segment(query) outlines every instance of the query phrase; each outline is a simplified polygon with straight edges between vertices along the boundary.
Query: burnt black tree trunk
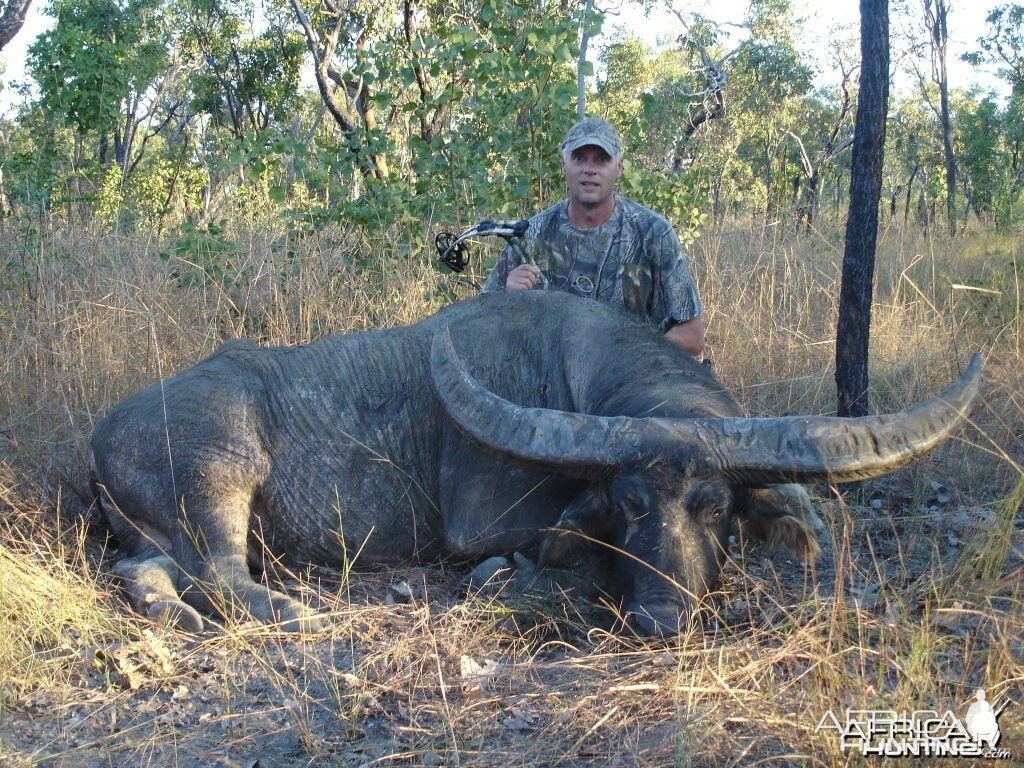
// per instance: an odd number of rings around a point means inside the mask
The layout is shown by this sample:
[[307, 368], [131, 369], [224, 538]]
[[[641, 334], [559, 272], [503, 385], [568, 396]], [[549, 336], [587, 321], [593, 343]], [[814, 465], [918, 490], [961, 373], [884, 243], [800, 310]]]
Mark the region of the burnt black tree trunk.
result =
[[852, 155], [850, 197], [843, 263], [836, 345], [837, 412], [839, 416], [861, 416], [868, 412], [868, 352], [873, 278], [877, 236], [889, 84], [889, 35], [888, 0], [860, 0], [862, 65]]

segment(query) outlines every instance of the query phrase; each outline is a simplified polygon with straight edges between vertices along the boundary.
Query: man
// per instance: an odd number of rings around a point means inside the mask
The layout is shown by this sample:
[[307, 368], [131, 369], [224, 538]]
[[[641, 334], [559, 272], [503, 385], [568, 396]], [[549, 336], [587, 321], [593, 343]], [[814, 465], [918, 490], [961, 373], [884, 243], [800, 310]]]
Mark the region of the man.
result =
[[562, 145], [562, 170], [568, 186], [568, 198], [531, 218], [526, 237], [526, 249], [534, 263], [525, 263], [522, 254], [507, 246], [484, 284], [483, 291], [532, 289], [538, 286], [571, 292], [623, 307], [662, 329], [669, 340], [696, 356], [704, 351], [704, 328], [701, 303], [680, 242], [671, 225], [662, 216], [614, 192], [623, 169], [621, 142], [615, 128], [601, 118], [587, 117], [570, 128]]

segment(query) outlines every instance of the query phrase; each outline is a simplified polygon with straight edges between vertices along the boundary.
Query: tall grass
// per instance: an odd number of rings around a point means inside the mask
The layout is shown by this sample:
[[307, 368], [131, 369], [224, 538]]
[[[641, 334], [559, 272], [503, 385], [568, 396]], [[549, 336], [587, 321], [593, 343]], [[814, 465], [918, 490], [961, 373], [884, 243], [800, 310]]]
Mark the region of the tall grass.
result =
[[[829, 534], [824, 558], [804, 568], [762, 548], [735, 554], [705, 629], [662, 644], [604, 631], [602, 615], [581, 618], [570, 604], [519, 605], [515, 600], [452, 597], [461, 574], [438, 565], [356, 575], [314, 571], [288, 581], [287, 588], [326, 613], [329, 628], [315, 636], [291, 637], [252, 623], [235, 623], [193, 639], [151, 626], [124, 611], [105, 573], [103, 545], [83, 533], [88, 493], [86, 439], [93, 423], [123, 396], [201, 359], [225, 339], [245, 336], [267, 344], [302, 343], [322, 335], [412, 322], [472, 292], [483, 265], [461, 282], [437, 271], [416, 244], [431, 241], [430, 225], [377, 236], [343, 228], [291, 243], [272, 228], [239, 229], [225, 247], [181, 249], [145, 236], [113, 237], [85, 229], [3, 234], [7, 263], [0, 268], [0, 668], [0, 764], [121, 765], [308, 764], [459, 765], [845, 765], [856, 760], [816, 725], [826, 710], [950, 708], [962, 714], [976, 686], [1018, 700], [1001, 718], [1004, 744], [1024, 760], [1020, 681], [1024, 679], [1021, 506], [1024, 483], [1024, 405], [1019, 242], [981, 231], [951, 243], [896, 229], [884, 230], [878, 258], [872, 339], [872, 395], [875, 410], [897, 409], [934, 393], [956, 375], [973, 350], [986, 355], [984, 394], [971, 428], [918, 465], [871, 486], [865, 506], [837, 497], [820, 499]], [[799, 234], [733, 225], [705, 233], [690, 254], [708, 312], [713, 365], [753, 415], [833, 411], [832, 365], [841, 242], [834, 233]]]

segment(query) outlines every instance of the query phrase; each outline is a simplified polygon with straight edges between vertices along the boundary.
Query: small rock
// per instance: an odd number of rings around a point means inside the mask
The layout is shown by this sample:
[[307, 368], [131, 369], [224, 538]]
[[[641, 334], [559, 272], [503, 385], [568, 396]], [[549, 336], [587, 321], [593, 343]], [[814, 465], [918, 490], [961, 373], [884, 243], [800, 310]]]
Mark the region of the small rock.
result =
[[506, 557], [496, 556], [485, 560], [475, 567], [459, 584], [460, 590], [466, 592], [475, 592], [487, 587], [494, 587], [501, 586], [511, 578], [515, 569], [511, 562]]
[[503, 669], [503, 665], [491, 659], [485, 659], [478, 661], [467, 655], [462, 655], [460, 659], [460, 673], [464, 690], [469, 691], [477, 690], [482, 691], [488, 689]]
[[412, 589], [407, 582], [403, 581], [391, 585], [391, 590], [397, 595], [407, 600], [412, 600], [415, 596]]

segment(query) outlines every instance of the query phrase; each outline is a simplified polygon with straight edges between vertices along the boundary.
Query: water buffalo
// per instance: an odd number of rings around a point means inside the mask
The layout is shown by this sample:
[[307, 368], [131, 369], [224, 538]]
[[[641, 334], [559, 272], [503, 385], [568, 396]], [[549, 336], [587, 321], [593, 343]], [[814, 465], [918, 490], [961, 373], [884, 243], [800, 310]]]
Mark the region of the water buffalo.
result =
[[249, 571], [266, 553], [335, 567], [358, 551], [360, 564], [372, 565], [446, 556], [473, 558], [518, 551], [546, 566], [573, 568], [598, 556], [623, 598], [624, 612], [641, 633], [676, 633], [719, 579], [731, 523], [804, 553], [818, 550], [808, 498], [798, 482], [841, 482], [881, 475], [912, 462], [948, 437], [965, 418], [978, 390], [979, 360], [940, 396], [897, 414], [850, 420], [828, 417], [748, 418], [711, 372], [654, 330], [603, 304], [562, 293], [536, 291], [485, 295], [454, 304], [411, 327], [334, 336], [299, 347], [263, 348], [242, 340], [228, 343], [206, 360], [125, 400], [96, 425], [91, 438], [96, 487], [125, 554], [115, 568], [136, 611], [195, 630], [204, 626], [199, 611], [225, 615], [240, 605], [259, 619], [298, 629], [318, 626], [317, 614], [283, 593], [256, 584]]

